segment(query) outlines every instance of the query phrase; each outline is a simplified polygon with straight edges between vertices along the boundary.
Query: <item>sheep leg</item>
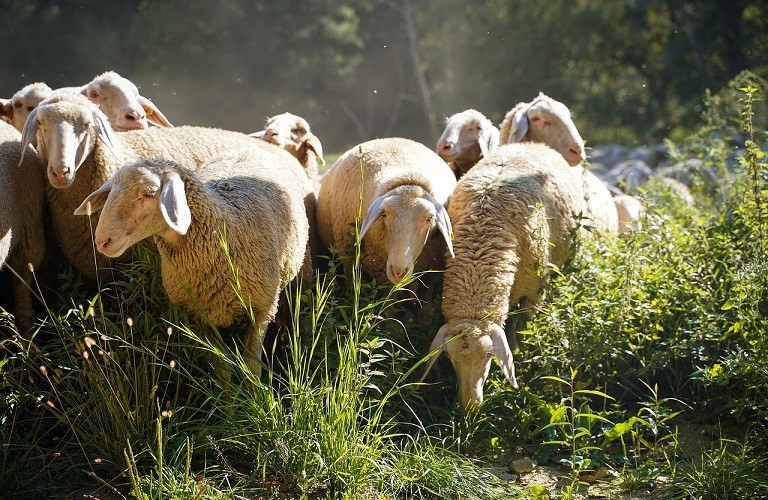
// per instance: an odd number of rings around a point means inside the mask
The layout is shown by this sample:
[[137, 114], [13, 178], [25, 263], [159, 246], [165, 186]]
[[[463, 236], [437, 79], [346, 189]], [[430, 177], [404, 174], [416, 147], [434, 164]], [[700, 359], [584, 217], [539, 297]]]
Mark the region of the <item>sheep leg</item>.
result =
[[32, 302], [30, 286], [32, 278], [32, 272], [23, 262], [14, 261], [12, 267], [18, 274], [13, 276], [14, 300], [14, 309], [15, 321], [18, 331], [24, 338], [28, 338], [33, 327], [35, 318], [35, 313]]
[[256, 379], [260, 378], [262, 366], [261, 359], [261, 355], [263, 340], [267, 329], [268, 321], [257, 321], [248, 325], [244, 341], [244, 350], [243, 355], [247, 366], [251, 371]]

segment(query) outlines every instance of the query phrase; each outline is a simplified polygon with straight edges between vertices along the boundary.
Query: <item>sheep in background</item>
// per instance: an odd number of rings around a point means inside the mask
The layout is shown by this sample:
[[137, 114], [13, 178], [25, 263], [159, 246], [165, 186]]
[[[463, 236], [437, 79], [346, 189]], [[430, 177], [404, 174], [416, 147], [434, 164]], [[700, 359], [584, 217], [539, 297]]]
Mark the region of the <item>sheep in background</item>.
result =
[[322, 145], [318, 137], [313, 134], [307, 121], [302, 117], [286, 112], [267, 119], [264, 126], [264, 130], [250, 134], [252, 136], [274, 144], [286, 150], [296, 157], [305, 169], [307, 175], [313, 183], [317, 182], [319, 171], [318, 161], [323, 167], [325, 163], [323, 156]]
[[38, 82], [27, 85], [17, 92], [9, 99], [0, 99], [0, 118], [14, 126], [20, 132], [22, 131], [26, 120], [29, 113], [37, 107], [39, 103], [51, 95], [53, 91], [49, 86], [41, 82]]
[[644, 213], [644, 207], [640, 200], [633, 196], [624, 194], [615, 196], [613, 200], [617, 211], [619, 223], [619, 234], [628, 234], [641, 228], [640, 221]]
[[455, 176], [443, 160], [423, 144], [404, 138], [383, 138], [365, 142], [346, 151], [328, 171], [320, 187], [317, 214], [321, 240], [325, 248], [331, 245], [340, 252], [345, 269], [350, 268], [354, 255], [354, 226], [359, 213], [364, 215], [360, 229], [362, 269], [381, 284], [387, 281], [398, 283], [406, 276], [414, 272], [443, 268], [446, 246], [451, 253], [451, 225], [444, 206], [456, 184]]
[[[85, 199], [75, 213], [83, 216], [90, 210], [102, 210], [95, 234], [96, 248], [107, 257], [118, 257], [133, 244], [153, 236], [160, 255], [163, 286], [171, 302], [181, 304], [194, 315], [219, 327], [227, 327], [251, 313], [244, 339], [244, 356], [249, 367], [258, 378], [263, 338], [268, 324], [274, 319], [281, 291], [297, 276], [305, 261], [308, 238], [308, 224], [304, 207], [304, 196], [313, 188], [299, 165], [287, 152], [247, 148], [220, 157], [199, 167], [196, 172], [170, 160], [142, 160], [123, 166], [103, 185]], [[221, 240], [225, 240], [232, 269], [222, 249]]]
[[470, 109], [453, 115], [448, 119], [444, 130], [436, 145], [436, 153], [447, 162], [458, 179], [463, 175], [482, 158], [489, 155], [499, 144], [499, 130], [481, 112]]
[[122, 163], [143, 158], [168, 158], [193, 167], [231, 150], [252, 146], [279, 152], [280, 148], [262, 141], [255, 141], [246, 134], [218, 129], [186, 126], [171, 128], [154, 127], [144, 130], [127, 131], [117, 134], [113, 132], [105, 116], [96, 105], [80, 94], [58, 91], [29, 114], [22, 136], [22, 148], [24, 152], [36, 137], [39, 155], [46, 169], [49, 181], [46, 192], [54, 230], [67, 260], [87, 278], [94, 279], [98, 273], [109, 278], [110, 260], [101, 255], [94, 255], [92, 229], [96, 224], [83, 217], [76, 217], [73, 213], [85, 197], [104, 183]]
[[[173, 126], [158, 108], [148, 99], [140, 95], [135, 84], [113, 71], [109, 71], [97, 76], [90, 82], [78, 87], [64, 87], [56, 90], [82, 94], [98, 105], [107, 117], [113, 129], [119, 131], [148, 128], [149, 122], [161, 127], [169, 128]], [[44, 83], [39, 82], [25, 86], [9, 100], [1, 99], [2, 111], [0, 118], [14, 125], [21, 132], [28, 116], [43, 100], [51, 96], [54, 91]]]
[[[452, 195], [448, 209], [454, 232], [454, 258], [447, 261], [444, 275], [442, 309], [446, 322], [438, 331], [432, 343], [431, 351], [441, 350], [447, 353], [457, 374], [461, 408], [466, 410], [482, 403], [484, 386], [494, 356], [498, 359], [506, 378], [513, 387], [517, 387], [513, 358], [507, 335], [514, 339], [515, 332], [504, 332], [504, 325], [509, 311], [519, 309], [525, 316], [530, 317], [545, 285], [550, 266], [562, 266], [570, 254], [574, 222], [573, 214], [581, 208], [579, 189], [573, 177], [562, 175], [562, 170], [570, 168], [561, 154], [544, 144], [525, 143], [499, 146], [491, 155], [483, 159], [460, 179]], [[426, 368], [425, 376], [438, 357], [433, 356]]]
[[571, 118], [569, 109], [562, 103], [551, 98], [540, 92], [538, 96], [529, 103], [523, 102], [519, 103], [506, 114], [500, 126], [500, 144], [527, 142], [545, 143], [560, 153], [572, 167], [578, 165], [586, 158], [584, 147], [584, 142]]
[[35, 315], [32, 303], [30, 288], [33, 274], [30, 264], [35, 269], [39, 268], [45, 253], [45, 240], [43, 226], [44, 186], [43, 169], [39, 159], [34, 152], [28, 152], [20, 166], [20, 133], [10, 124], [0, 122], [0, 215], [0, 267], [6, 265], [15, 271], [13, 278], [14, 314], [18, 331], [25, 335], [33, 326]]
[[138, 89], [134, 83], [113, 71], [107, 71], [97, 76], [90, 82], [76, 89], [97, 105], [107, 117], [114, 130], [121, 131], [126, 130], [147, 129], [149, 122], [161, 127], [169, 128], [173, 127], [157, 106], [149, 99], [139, 94]]

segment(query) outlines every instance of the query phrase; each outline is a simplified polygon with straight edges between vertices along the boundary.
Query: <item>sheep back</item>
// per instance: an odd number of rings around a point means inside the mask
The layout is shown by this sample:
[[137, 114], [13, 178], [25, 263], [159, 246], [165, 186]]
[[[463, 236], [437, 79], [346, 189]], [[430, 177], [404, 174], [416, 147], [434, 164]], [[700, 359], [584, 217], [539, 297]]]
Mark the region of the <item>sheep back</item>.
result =
[[526, 143], [501, 146], [487, 158], [483, 159], [461, 179], [454, 190], [448, 210], [453, 225], [455, 257], [447, 262], [444, 278], [442, 310], [447, 320], [464, 319], [491, 319], [501, 326], [508, 311], [525, 299], [527, 303], [536, 303], [545, 284], [549, 264], [562, 265], [569, 256], [572, 231], [576, 224], [573, 215], [579, 211], [578, 191], [569, 178], [562, 175], [557, 169], [569, 167], [560, 154], [541, 144]]

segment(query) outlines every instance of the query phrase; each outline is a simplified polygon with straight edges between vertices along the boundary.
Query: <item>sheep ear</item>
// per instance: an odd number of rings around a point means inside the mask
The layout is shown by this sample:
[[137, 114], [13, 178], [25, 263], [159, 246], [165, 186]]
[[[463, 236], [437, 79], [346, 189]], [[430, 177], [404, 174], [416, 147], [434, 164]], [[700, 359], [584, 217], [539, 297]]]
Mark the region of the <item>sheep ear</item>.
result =
[[515, 370], [513, 356], [508, 343], [505, 331], [499, 325], [492, 323], [490, 330], [490, 335], [493, 345], [493, 353], [496, 357], [506, 378], [513, 388], [518, 389], [519, 387], [515, 375]]
[[429, 194], [425, 193], [425, 198], [429, 200], [434, 205], [436, 212], [436, 224], [446, 243], [449, 252], [452, 258], [455, 257], [452, 244], [452, 236], [453, 236], [451, 223], [447, 212], [444, 206], [439, 201]]
[[318, 137], [311, 133], [307, 133], [305, 143], [315, 153], [322, 164], [324, 166], [326, 163], [323, 157], [323, 152], [322, 145]]
[[108, 180], [98, 189], [86, 197], [79, 207], [74, 211], [74, 215], [89, 215], [103, 208], [110, 192], [112, 188], [112, 184], [111, 180]]
[[383, 202], [389, 195], [385, 194], [373, 200], [366, 213], [361, 223], [360, 236], [360, 241], [362, 241], [363, 237], [377, 220], [381, 214], [381, 206]]
[[149, 99], [139, 95], [138, 100], [139, 104], [144, 108], [148, 121], [158, 126], [166, 128], [172, 128], [174, 127], [154, 103]]
[[[27, 147], [31, 145], [33, 138], [35, 138], [37, 133], [38, 127], [36, 116], [39, 108], [35, 108], [28, 116], [22, 131], [21, 150], [20, 160], [18, 165], [21, 167]], [[44, 162], [47, 162], [47, 158], [43, 158], [44, 154], [41, 150], [40, 154], [41, 158]]]
[[260, 139], [262, 139], [266, 132], [266, 130], [263, 130], [249, 134], [248, 135], [255, 138]]
[[431, 344], [429, 356], [431, 356], [425, 368], [423, 375], [419, 381], [423, 382], [429, 372], [443, 350], [447, 339], [447, 323], [446, 325], [441, 326]]
[[[117, 150], [115, 137], [111, 127], [103, 114], [99, 112], [93, 112], [93, 121], [95, 130], [97, 135], [118, 161], [123, 162], [123, 161]], [[76, 157], [76, 165], [79, 165], [81, 160], [79, 162]], [[79, 150], [77, 154], [81, 154]]]
[[488, 127], [484, 127], [479, 138], [479, 144], [483, 157], [487, 157], [498, 147], [500, 134], [499, 129], [492, 125]]
[[168, 172], [165, 177], [162, 183], [160, 198], [160, 209], [164, 219], [171, 229], [182, 235], [186, 234], [191, 224], [191, 215], [186, 196], [184, 183], [180, 176], [177, 172]]
[[509, 137], [508, 143], [517, 143], [522, 142], [522, 140], [528, 131], [529, 126], [529, 122], [527, 114], [529, 109], [529, 106], [518, 111], [513, 118], [511, 129], [515, 132]]
[[11, 123], [12, 108], [11, 99], [0, 99], [0, 119], [1, 119], [9, 123]]

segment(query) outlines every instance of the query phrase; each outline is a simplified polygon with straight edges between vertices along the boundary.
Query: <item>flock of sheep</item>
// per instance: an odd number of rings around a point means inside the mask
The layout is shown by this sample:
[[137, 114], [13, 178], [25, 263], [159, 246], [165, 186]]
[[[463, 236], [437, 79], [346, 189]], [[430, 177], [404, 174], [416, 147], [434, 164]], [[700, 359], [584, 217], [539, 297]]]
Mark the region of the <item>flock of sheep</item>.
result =
[[[510, 110], [499, 128], [474, 109], [451, 116], [434, 150], [407, 138], [382, 138], [364, 142], [348, 150], [320, 177], [317, 169], [325, 163], [321, 144], [304, 119], [288, 112], [268, 119], [263, 130], [252, 134], [195, 126], [174, 126], [130, 81], [111, 71], [82, 86], [53, 90], [41, 83], [28, 85], [2, 104], [0, 161], [0, 262], [14, 270], [15, 323], [22, 334], [34, 327], [35, 314], [29, 290], [32, 272], [44, 259], [44, 216], [49, 215], [55, 238], [69, 264], [89, 279], [112, 277], [113, 261], [130, 261], [132, 246], [142, 241], [160, 254], [163, 286], [170, 300], [218, 327], [230, 326], [247, 314], [245, 303], [255, 316], [244, 335], [244, 350], [249, 366], [258, 377], [264, 333], [276, 315], [280, 293], [299, 276], [311, 278], [330, 248], [337, 250], [346, 270], [352, 266], [356, 242], [361, 241], [360, 262], [368, 278], [396, 283], [419, 271], [443, 270], [442, 312], [446, 321], [432, 341], [432, 351], [447, 353], [457, 374], [462, 409], [482, 404], [483, 386], [495, 356], [509, 382], [517, 388], [512, 351], [517, 346], [518, 312], [529, 318], [544, 288], [549, 268], [566, 262], [578, 227], [584, 235], [632, 230], [643, 210], [636, 198], [616, 193], [581, 164], [585, 158], [584, 144], [566, 106], [542, 94]], [[427, 303], [433, 287], [426, 277], [413, 284], [416, 295]]]

